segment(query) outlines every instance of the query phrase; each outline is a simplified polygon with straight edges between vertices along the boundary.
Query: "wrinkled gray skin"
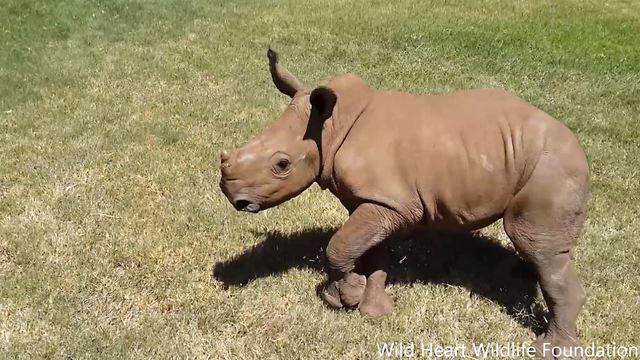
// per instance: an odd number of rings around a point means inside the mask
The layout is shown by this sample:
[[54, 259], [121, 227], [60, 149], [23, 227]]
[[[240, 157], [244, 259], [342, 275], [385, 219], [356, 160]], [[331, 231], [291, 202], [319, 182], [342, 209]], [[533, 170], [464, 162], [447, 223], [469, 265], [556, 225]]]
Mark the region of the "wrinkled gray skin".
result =
[[[418, 226], [447, 229], [479, 229], [502, 218], [505, 231], [518, 251], [535, 265], [551, 317], [548, 331], [534, 343], [540, 356], [551, 357], [544, 349], [556, 346], [566, 349], [578, 345], [576, 319], [586, 297], [573, 265], [573, 252], [586, 216], [586, 205], [590, 190], [589, 169], [584, 153], [574, 135], [561, 123], [520, 99], [501, 90], [475, 90], [436, 96], [374, 90], [354, 74], [337, 76], [328, 85], [311, 90], [277, 63], [276, 54], [270, 50], [268, 54], [271, 73], [275, 86], [292, 100], [280, 120], [250, 143], [231, 153], [224, 151], [221, 156], [221, 189], [237, 210], [257, 212], [279, 204], [299, 194], [315, 182], [331, 191], [349, 211], [350, 218], [331, 238], [326, 251], [330, 266], [329, 282], [323, 293], [324, 300], [333, 307], [357, 307], [363, 315], [378, 316], [392, 312], [393, 304], [385, 289], [384, 254], [364, 253], [391, 235]], [[376, 270], [366, 278], [356, 266], [356, 261]]]

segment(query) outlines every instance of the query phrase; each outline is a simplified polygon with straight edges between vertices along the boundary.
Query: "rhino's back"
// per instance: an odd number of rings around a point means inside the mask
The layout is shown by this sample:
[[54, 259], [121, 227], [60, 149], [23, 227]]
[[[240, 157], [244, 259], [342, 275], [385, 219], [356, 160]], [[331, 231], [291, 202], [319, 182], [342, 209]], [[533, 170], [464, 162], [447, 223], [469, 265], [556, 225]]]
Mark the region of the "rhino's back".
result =
[[420, 96], [396, 92], [378, 92], [367, 109], [357, 121], [336, 157], [336, 174], [351, 192], [354, 198], [384, 203], [407, 214], [438, 225], [471, 228], [481, 227], [498, 219], [513, 196], [532, 171], [543, 148], [547, 129], [555, 120], [522, 100], [503, 91], [486, 89], [467, 91], [446, 95]]

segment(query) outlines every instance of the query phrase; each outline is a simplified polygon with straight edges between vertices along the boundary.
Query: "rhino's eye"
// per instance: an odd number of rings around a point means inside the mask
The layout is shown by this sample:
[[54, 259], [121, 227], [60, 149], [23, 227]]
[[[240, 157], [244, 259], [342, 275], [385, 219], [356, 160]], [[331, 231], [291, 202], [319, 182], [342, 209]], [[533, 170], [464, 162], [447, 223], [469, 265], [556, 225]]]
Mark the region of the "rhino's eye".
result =
[[279, 178], [284, 178], [290, 174], [291, 168], [291, 163], [289, 159], [289, 155], [282, 151], [277, 151], [272, 155], [270, 160], [271, 166], [271, 170], [274, 175]]
[[277, 174], [283, 174], [288, 172], [290, 168], [290, 162], [287, 158], [282, 158], [277, 161], [275, 165], [275, 169], [274, 169]]

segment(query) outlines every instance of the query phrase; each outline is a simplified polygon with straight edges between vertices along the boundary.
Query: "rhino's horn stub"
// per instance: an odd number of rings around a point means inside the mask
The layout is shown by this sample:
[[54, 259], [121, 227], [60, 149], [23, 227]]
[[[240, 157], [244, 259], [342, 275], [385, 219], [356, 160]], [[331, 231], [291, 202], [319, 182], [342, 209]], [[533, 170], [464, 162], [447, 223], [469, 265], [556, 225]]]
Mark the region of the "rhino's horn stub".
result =
[[230, 155], [229, 151], [225, 150], [222, 150], [220, 156], [221, 163], [225, 163], [229, 161]]

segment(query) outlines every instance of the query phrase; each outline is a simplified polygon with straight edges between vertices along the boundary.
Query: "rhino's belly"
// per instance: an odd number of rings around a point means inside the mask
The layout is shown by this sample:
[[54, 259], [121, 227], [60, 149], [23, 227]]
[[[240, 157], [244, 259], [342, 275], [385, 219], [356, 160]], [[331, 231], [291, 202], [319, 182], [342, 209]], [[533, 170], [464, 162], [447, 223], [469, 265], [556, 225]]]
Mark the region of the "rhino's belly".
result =
[[477, 230], [487, 226], [502, 218], [505, 209], [494, 209], [494, 211], [467, 211], [455, 210], [450, 212], [442, 211], [435, 214], [435, 216], [427, 216], [423, 222], [423, 224], [436, 229], [457, 230]]
[[525, 168], [526, 158], [518, 159], [513, 154], [512, 145], [504, 143], [504, 137], [488, 133], [480, 138], [465, 139], [453, 136], [451, 141], [441, 140], [438, 145], [438, 153], [432, 156], [427, 156], [424, 166], [414, 168], [419, 195], [424, 205], [424, 221], [436, 227], [468, 229], [478, 229], [486, 226], [501, 218], [506, 208], [517, 190]]
[[489, 225], [502, 217], [514, 193], [515, 181], [508, 178], [489, 178], [477, 178], [473, 181], [464, 181], [468, 179], [453, 180], [433, 186], [426, 186], [419, 192], [423, 206], [423, 222], [433, 227], [438, 228], [469, 230], [476, 230]]

